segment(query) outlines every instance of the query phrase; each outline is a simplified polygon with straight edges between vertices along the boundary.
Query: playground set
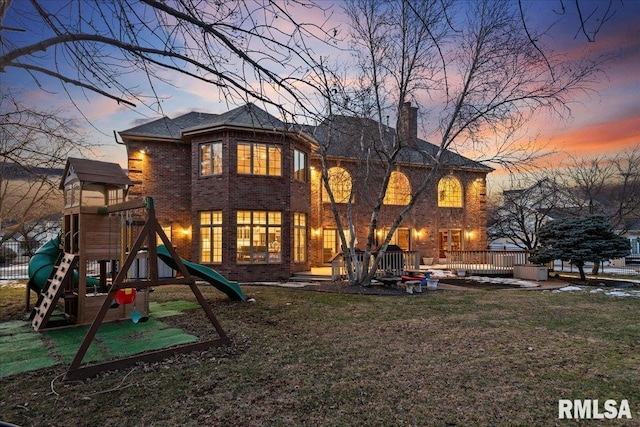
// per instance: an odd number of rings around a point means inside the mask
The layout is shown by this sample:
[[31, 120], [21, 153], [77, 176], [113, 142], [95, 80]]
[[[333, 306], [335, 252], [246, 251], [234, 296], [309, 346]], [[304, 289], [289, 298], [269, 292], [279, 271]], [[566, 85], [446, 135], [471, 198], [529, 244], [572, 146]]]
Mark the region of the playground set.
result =
[[[29, 280], [26, 292], [26, 303], [28, 308], [31, 289], [39, 295], [31, 313], [32, 327], [36, 331], [58, 327], [90, 325], [65, 376], [65, 380], [78, 379], [93, 375], [101, 371], [131, 366], [140, 361], [155, 361], [176, 353], [188, 352], [228, 344], [229, 340], [197, 285], [194, 276], [203, 278], [233, 299], [244, 301], [245, 297], [237, 283], [228, 281], [212, 269], [188, 262], [179, 257], [155, 216], [154, 200], [150, 198], [127, 200], [128, 189], [133, 184], [118, 164], [83, 159], [69, 158], [60, 184], [64, 194], [64, 217], [62, 235], [40, 247], [29, 263]], [[218, 338], [140, 354], [126, 358], [97, 364], [82, 365], [82, 361], [98, 330], [103, 322], [130, 320], [135, 323], [147, 321], [149, 314], [149, 294], [151, 287], [180, 284], [188, 285], [218, 334]], [[60, 298], [64, 300], [64, 313], [60, 316], [55, 314]], [[97, 277], [91, 277], [87, 265], [94, 265], [98, 265]]]

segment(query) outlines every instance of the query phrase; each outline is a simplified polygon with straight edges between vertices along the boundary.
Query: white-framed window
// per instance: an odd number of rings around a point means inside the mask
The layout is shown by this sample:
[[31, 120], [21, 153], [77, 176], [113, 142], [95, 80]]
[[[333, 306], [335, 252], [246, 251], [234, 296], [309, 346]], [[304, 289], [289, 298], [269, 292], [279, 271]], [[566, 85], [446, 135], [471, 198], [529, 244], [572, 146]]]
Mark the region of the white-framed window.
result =
[[[168, 238], [170, 242], [172, 239], [172, 224], [168, 224], [170, 225], [161, 225], [162, 230], [167, 238]], [[157, 236], [156, 234], [156, 244], [159, 245], [163, 245], [164, 243], [158, 234]]]

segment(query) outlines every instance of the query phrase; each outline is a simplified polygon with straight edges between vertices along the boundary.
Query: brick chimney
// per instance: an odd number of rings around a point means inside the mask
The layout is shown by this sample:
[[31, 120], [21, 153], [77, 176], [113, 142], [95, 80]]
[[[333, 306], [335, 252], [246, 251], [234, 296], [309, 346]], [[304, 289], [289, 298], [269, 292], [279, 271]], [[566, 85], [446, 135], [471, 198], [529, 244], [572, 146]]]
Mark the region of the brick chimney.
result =
[[415, 145], [417, 142], [417, 117], [418, 107], [411, 106], [411, 102], [405, 102], [402, 107], [400, 113], [399, 129], [398, 130], [399, 135], [404, 145]]

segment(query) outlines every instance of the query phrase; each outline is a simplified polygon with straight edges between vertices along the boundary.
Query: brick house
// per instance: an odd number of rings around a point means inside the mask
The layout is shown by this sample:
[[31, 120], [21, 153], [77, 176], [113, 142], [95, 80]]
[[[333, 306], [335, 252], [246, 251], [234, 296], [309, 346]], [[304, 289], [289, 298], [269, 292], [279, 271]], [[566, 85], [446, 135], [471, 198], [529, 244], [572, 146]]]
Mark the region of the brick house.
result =
[[[130, 197], [152, 196], [156, 201], [156, 216], [182, 257], [212, 267], [232, 280], [245, 281], [286, 279], [296, 272], [307, 271], [312, 267], [326, 265], [339, 249], [336, 225], [320, 179], [321, 161], [316, 153], [319, 146], [327, 147], [332, 188], [337, 197], [344, 197], [363, 172], [361, 155], [393, 135], [394, 129], [385, 127], [386, 137], [368, 133], [379, 128], [376, 123], [366, 119], [337, 116], [316, 126], [292, 126], [281, 121], [251, 103], [222, 114], [189, 113], [173, 119], [165, 117], [119, 133], [127, 149], [129, 176], [135, 185], [129, 192]], [[448, 151], [433, 187], [425, 192], [395, 234], [392, 242], [405, 250], [417, 251], [423, 256], [437, 259], [445, 256], [445, 251], [455, 249], [487, 249], [486, 210], [486, 175], [493, 169]], [[411, 137], [412, 145], [403, 152], [399, 166], [393, 174], [380, 217], [377, 238], [389, 227], [421, 175], [428, 172], [437, 147], [417, 138], [417, 109], [407, 104], [403, 130]], [[364, 246], [370, 215], [368, 186], [356, 187], [354, 210], [358, 242]], [[375, 182], [377, 171], [373, 167], [366, 178]]]

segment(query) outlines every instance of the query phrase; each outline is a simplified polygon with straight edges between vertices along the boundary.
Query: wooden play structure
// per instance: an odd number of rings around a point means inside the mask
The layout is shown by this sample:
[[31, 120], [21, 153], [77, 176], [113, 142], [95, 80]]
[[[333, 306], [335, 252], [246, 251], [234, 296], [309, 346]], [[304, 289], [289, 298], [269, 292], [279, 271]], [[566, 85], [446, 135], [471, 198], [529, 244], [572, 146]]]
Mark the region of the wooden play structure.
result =
[[[65, 169], [61, 184], [65, 199], [63, 231], [59, 244], [59, 254], [42, 289], [32, 313], [32, 327], [37, 330], [64, 325], [91, 325], [70, 366], [65, 379], [77, 379], [92, 375], [103, 370], [126, 367], [143, 360], [158, 360], [171, 354], [196, 350], [227, 344], [229, 340], [197, 286], [194, 279], [182, 262], [156, 219], [153, 198], [127, 200], [127, 190], [133, 184], [118, 164], [70, 158]], [[81, 367], [82, 361], [102, 322], [130, 319], [137, 323], [146, 319], [149, 312], [149, 288], [169, 284], [184, 284], [189, 286], [219, 335], [217, 339], [180, 346], [104, 363]], [[165, 245], [179, 274], [175, 277], [160, 277], [157, 249], [159, 241]], [[53, 321], [52, 316], [60, 297], [64, 300], [64, 318]], [[97, 277], [90, 277], [87, 265], [98, 263]]]

